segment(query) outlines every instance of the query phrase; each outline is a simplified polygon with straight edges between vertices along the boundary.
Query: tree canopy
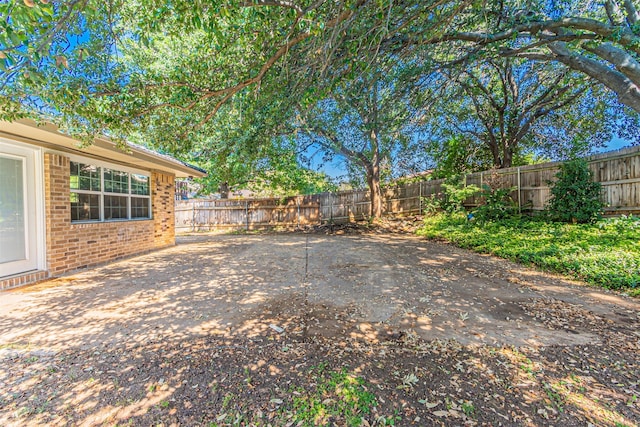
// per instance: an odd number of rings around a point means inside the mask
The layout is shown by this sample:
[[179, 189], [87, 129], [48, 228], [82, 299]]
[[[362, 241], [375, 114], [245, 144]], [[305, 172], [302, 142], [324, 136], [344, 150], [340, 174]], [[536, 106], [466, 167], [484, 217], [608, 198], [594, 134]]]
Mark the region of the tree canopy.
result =
[[[476, 119], [483, 127], [513, 117], [492, 98], [512, 92], [512, 85], [499, 86], [507, 74], [493, 71], [515, 66], [512, 76], [529, 73], [546, 84], [525, 83], [524, 90], [555, 103], [529, 109], [532, 114], [548, 111], [527, 123], [527, 118], [500, 135], [502, 145], [513, 147], [493, 156], [493, 164], [505, 166], [520, 148], [559, 138], [566, 144], [577, 142], [577, 132], [542, 134], [543, 126], [564, 123], [560, 110], [600, 109], [600, 117], [626, 124], [638, 118], [629, 112], [640, 112], [640, 23], [636, 4], [629, 0], [551, 2], [539, 0], [508, 0], [493, 2], [474, 0], [340, 0], [226, 0], [211, 2], [176, 0], [10, 0], [0, 4], [0, 96], [0, 118], [9, 120], [28, 115], [46, 116], [73, 133], [88, 138], [99, 132], [120, 140], [135, 135], [153, 147], [195, 159], [217, 169], [218, 181], [259, 169], [284, 135], [292, 135], [303, 116], [308, 124], [323, 105], [348, 113], [383, 89], [401, 94], [400, 86], [441, 85], [444, 79], [454, 86], [444, 99], [452, 104], [454, 115], [465, 109], [477, 109]], [[337, 97], [381, 71], [396, 79], [363, 87], [345, 103]], [[508, 95], [510, 112], [528, 110], [531, 99]], [[412, 113], [425, 107], [416, 104], [421, 92], [399, 99]], [[609, 93], [630, 109], [623, 115], [607, 115], [616, 105]], [[272, 162], [282, 169], [298, 170], [289, 162]], [[401, 127], [391, 123], [378, 126], [382, 132]], [[382, 157], [400, 154], [391, 149], [379, 152]], [[585, 121], [579, 127], [583, 134], [592, 130]], [[490, 86], [494, 87], [481, 103], [482, 91]], [[594, 95], [602, 104], [588, 104]]]
[[[527, 154], [553, 159], [560, 159], [588, 153], [594, 147], [601, 147], [626, 130], [639, 129], [635, 123], [623, 123], [625, 116], [609, 92], [585, 79], [580, 73], [548, 63], [498, 57], [450, 69], [436, 71], [429, 82], [431, 89], [426, 91], [425, 121], [429, 131], [430, 150], [438, 157], [443, 157], [438, 153], [448, 153], [457, 156], [459, 160], [440, 158], [441, 162], [454, 161], [474, 169], [491, 167], [500, 168], [513, 166], [526, 159]], [[473, 161], [459, 161], [469, 155], [473, 154]]]

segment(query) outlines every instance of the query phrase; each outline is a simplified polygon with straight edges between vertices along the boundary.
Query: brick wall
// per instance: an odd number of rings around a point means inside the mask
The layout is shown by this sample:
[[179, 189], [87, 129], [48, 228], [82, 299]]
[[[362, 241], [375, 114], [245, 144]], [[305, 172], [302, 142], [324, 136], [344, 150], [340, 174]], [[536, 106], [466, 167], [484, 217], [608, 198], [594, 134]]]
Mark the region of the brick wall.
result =
[[152, 206], [153, 219], [143, 220], [94, 223], [70, 223], [70, 191], [69, 187], [70, 159], [62, 155], [47, 153], [44, 158], [45, 180], [45, 205], [47, 244], [47, 264], [50, 275], [56, 275], [65, 272], [109, 261], [173, 244], [175, 243], [174, 220], [174, 176], [153, 171], [151, 178]]
[[174, 215], [175, 201], [175, 176], [153, 171], [151, 176], [152, 206], [152, 213], [154, 224], [154, 240], [156, 248], [175, 244], [175, 219]]

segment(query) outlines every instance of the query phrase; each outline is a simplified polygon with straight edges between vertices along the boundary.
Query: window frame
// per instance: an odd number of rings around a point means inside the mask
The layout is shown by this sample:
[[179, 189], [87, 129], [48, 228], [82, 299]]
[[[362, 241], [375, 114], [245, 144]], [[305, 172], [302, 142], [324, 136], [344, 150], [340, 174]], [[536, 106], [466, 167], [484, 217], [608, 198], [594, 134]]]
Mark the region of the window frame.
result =
[[[92, 190], [72, 189], [69, 182], [69, 205], [71, 208], [71, 194], [87, 194], [99, 196], [99, 219], [78, 220], [70, 219], [72, 224], [110, 222], [141, 221], [153, 219], [151, 196], [152, 191], [151, 184], [151, 172], [85, 157], [72, 155], [68, 156], [70, 161], [67, 173], [71, 178], [71, 162], [94, 166], [99, 169], [100, 185], [100, 191]], [[105, 168], [114, 171], [127, 173], [127, 181], [128, 189], [127, 193], [121, 193], [105, 191], [105, 183], [104, 174]], [[126, 198], [126, 218], [121, 218], [105, 219], [105, 196], [117, 196]], [[148, 195], [132, 193], [132, 174], [146, 177], [148, 181]], [[148, 217], [132, 217], [132, 198], [147, 199]], [[71, 219], [71, 211], [69, 216]]]

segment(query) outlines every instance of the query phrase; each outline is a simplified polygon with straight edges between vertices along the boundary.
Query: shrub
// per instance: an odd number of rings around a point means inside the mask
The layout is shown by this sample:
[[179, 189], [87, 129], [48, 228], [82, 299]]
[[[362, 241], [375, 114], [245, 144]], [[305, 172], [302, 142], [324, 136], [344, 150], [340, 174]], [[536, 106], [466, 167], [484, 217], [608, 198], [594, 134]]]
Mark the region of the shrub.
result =
[[478, 193], [480, 189], [474, 185], [465, 186], [459, 177], [455, 177], [446, 180], [442, 185], [443, 192], [422, 198], [425, 214], [430, 215], [436, 214], [438, 211], [442, 210], [448, 213], [460, 212], [464, 211], [464, 201]]
[[516, 188], [493, 188], [484, 183], [482, 192], [480, 194], [483, 200], [483, 204], [479, 205], [473, 212], [474, 216], [479, 223], [483, 224], [489, 221], [495, 221], [507, 219], [514, 216], [517, 212], [517, 204], [512, 198], [510, 194]]
[[443, 210], [449, 213], [464, 211], [464, 201], [476, 194], [481, 190], [478, 187], [474, 185], [465, 186], [458, 177], [457, 179], [452, 179], [447, 182], [443, 183], [444, 192], [441, 206]]
[[547, 208], [547, 212], [551, 219], [573, 223], [593, 223], [601, 217], [603, 205], [600, 199], [601, 184], [593, 181], [593, 174], [588, 168], [587, 162], [582, 159], [578, 159], [565, 162], [560, 167], [560, 171], [556, 174], [557, 182], [550, 183], [552, 196]]

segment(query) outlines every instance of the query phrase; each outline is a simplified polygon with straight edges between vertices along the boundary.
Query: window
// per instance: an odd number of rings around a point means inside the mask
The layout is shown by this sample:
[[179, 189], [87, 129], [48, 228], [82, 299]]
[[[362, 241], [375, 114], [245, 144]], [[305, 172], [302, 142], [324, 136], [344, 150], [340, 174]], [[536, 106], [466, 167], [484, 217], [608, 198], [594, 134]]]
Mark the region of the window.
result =
[[131, 218], [150, 218], [150, 209], [149, 198], [150, 192], [149, 177], [144, 175], [135, 174], [131, 174], [130, 178], [131, 182]]
[[81, 221], [100, 220], [100, 212], [99, 195], [76, 193], [71, 192], [71, 221]]
[[120, 196], [116, 196], [104, 195], [104, 220], [117, 219], [128, 219], [127, 208], [127, 197]]
[[70, 185], [71, 221], [100, 221], [138, 219], [147, 219], [151, 217], [150, 178], [146, 175], [91, 164], [71, 161], [70, 170]]
[[104, 178], [105, 192], [120, 193], [129, 193], [129, 184], [128, 186], [129, 175], [128, 173], [109, 169], [104, 169]]
[[100, 168], [95, 166], [86, 164], [71, 162], [70, 178], [71, 198], [71, 221], [91, 221], [100, 220], [100, 193], [101, 187]]

